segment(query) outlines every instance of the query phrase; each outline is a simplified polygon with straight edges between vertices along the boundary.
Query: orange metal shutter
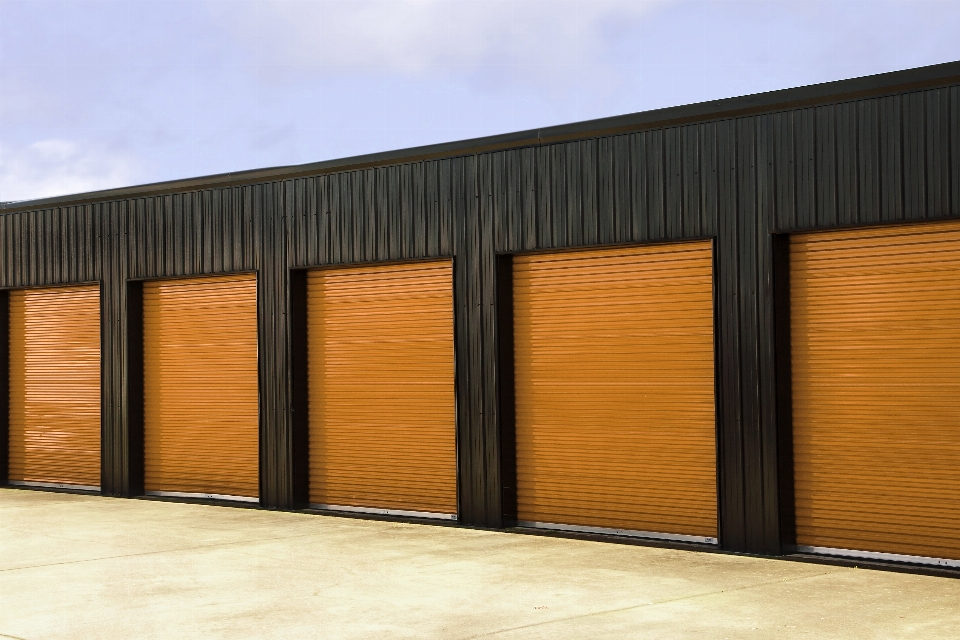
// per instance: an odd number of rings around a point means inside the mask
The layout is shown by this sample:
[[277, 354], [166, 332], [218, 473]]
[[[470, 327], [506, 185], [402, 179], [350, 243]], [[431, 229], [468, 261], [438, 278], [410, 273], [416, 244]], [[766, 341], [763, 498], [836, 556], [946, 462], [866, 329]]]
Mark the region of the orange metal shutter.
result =
[[392, 510], [454, 516], [457, 510], [452, 275], [452, 261], [315, 270], [308, 275], [310, 458], [310, 502], [315, 505]]
[[171, 492], [255, 498], [259, 493], [257, 291], [256, 276], [246, 274], [146, 282], [143, 293], [144, 345], [144, 391], [145, 489], [150, 492]]
[[518, 519], [527, 524], [547, 523], [654, 533], [715, 542], [717, 533], [712, 244], [703, 242], [518, 256], [514, 258], [514, 313]]
[[100, 305], [99, 286], [92, 285], [11, 291], [10, 296], [10, 372], [9, 481], [30, 482], [100, 487], [101, 409]]
[[796, 531], [798, 545], [953, 559], [960, 559], [960, 222], [850, 230], [794, 236], [791, 243], [791, 322]]

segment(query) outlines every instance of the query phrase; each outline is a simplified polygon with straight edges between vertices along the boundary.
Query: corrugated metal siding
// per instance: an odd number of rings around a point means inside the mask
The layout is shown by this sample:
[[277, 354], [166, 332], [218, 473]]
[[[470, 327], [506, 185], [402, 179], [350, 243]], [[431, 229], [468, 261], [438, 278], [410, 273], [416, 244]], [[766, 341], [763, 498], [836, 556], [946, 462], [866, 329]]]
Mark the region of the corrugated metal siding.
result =
[[9, 302], [10, 322], [9, 350], [10, 360], [9, 469], [9, 480], [99, 487], [100, 483], [101, 460], [100, 387], [100, 287], [87, 285], [12, 291]]
[[798, 235], [792, 238], [790, 250], [792, 362], [796, 533], [797, 545], [960, 559], [960, 292], [960, 221]]
[[0, 221], [0, 288], [102, 280], [104, 306], [103, 375], [104, 491], [121, 495], [135, 490], [135, 441], [128, 438], [127, 305], [126, 279], [212, 273], [219, 269], [260, 270], [262, 502], [275, 507], [295, 504], [294, 433], [288, 361], [293, 338], [288, 332], [289, 268], [383, 260], [455, 256], [458, 426], [461, 518], [467, 523], [497, 525], [501, 517], [501, 449], [498, 404], [495, 253], [589, 244], [716, 237], [721, 540], [726, 548], [770, 552], [779, 550], [779, 477], [776, 411], [771, 232], [960, 216], [960, 85], [929, 90], [666, 127], [634, 133], [259, 184], [2, 215]]
[[454, 393], [453, 302], [453, 269], [450, 261], [314, 270], [308, 274], [310, 504], [362, 507], [456, 515], [457, 509], [456, 413]]
[[517, 518], [521, 521], [611, 528], [717, 538], [717, 528], [712, 243], [700, 242], [516, 256], [513, 260], [513, 290], [516, 410]]
[[151, 281], [143, 284], [144, 394], [144, 486], [147, 491], [200, 493], [250, 497], [257, 497], [259, 484], [257, 325], [257, 279], [253, 274]]

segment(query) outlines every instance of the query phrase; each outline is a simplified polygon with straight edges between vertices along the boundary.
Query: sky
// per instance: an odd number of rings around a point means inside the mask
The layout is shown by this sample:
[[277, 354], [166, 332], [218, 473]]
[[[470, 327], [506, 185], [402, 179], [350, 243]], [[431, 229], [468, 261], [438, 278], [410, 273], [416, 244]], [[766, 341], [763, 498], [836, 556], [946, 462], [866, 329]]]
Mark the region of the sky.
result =
[[0, 0], [0, 201], [24, 200], [240, 170], [311, 162], [554, 125], [960, 60], [960, 0], [763, 0], [630, 0]]

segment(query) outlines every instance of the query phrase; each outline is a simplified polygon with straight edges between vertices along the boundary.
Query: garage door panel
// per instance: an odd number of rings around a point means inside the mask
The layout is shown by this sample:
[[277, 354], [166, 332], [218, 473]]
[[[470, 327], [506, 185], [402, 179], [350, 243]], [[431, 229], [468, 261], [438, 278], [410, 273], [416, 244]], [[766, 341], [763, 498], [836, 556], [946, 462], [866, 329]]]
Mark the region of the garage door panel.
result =
[[514, 327], [518, 519], [524, 521], [716, 537], [716, 499], [712, 279], [712, 247], [707, 242], [514, 257]]
[[960, 559], [958, 536], [944, 536], [937, 532], [960, 531], [960, 428], [960, 224], [953, 222], [800, 235], [791, 240], [791, 311], [795, 493], [798, 545]]
[[144, 282], [145, 484], [147, 491], [214, 494], [242, 497], [258, 497], [259, 487], [259, 418], [257, 340], [256, 275], [250, 274]]
[[453, 334], [452, 262], [444, 261], [319, 270], [308, 274], [310, 457], [310, 502], [314, 504], [448, 514], [456, 514], [456, 463]]
[[100, 291], [98, 285], [88, 285], [11, 291], [9, 298], [10, 311], [9, 480], [16, 482], [38, 482], [96, 487], [100, 485], [101, 437], [101, 416]]

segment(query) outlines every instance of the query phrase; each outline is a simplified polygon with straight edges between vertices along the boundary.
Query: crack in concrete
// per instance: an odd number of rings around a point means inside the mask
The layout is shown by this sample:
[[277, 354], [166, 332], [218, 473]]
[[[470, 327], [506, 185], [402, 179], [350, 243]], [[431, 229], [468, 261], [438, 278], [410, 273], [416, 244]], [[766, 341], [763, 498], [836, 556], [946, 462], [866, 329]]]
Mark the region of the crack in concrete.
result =
[[18, 571], [22, 570], [99, 561], [159, 554], [180, 552], [248, 544], [281, 540], [289, 540], [299, 538], [313, 537], [318, 534], [311, 533], [301, 535], [283, 536], [253, 540], [248, 540], [201, 545], [135, 553], [124, 554], [51, 563], [31, 565], [19, 567], [1, 568], [0, 572]]
[[597, 611], [537, 622], [461, 638], [460, 640], [475, 640], [479, 638], [487, 638], [511, 632], [575, 620], [656, 606], [723, 593], [737, 592], [770, 585], [801, 581], [839, 573], [845, 569], [832, 570], [812, 575], [781, 579], [726, 589], [715, 590], [697, 594], [693, 594], [660, 601], [601, 611]]

